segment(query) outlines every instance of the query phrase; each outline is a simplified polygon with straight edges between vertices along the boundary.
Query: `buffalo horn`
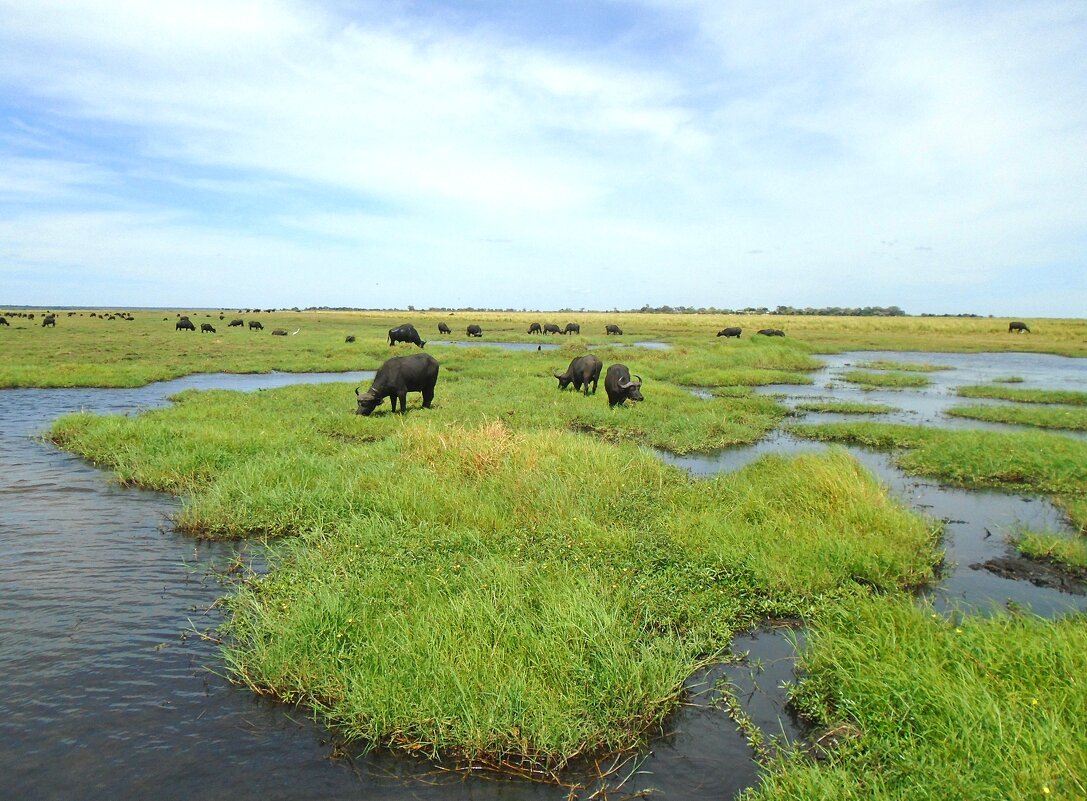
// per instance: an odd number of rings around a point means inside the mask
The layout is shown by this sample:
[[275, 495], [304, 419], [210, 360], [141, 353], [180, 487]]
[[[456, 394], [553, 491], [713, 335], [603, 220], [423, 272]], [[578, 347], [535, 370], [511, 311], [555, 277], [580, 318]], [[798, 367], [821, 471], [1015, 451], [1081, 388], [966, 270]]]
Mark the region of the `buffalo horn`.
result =
[[643, 381], [640, 375], [635, 374], [635, 378], [639, 379], [638, 380], [637, 383], [640, 385]]
[[359, 391], [359, 387], [357, 387], [356, 386], [355, 391], [356, 396], [360, 395]]

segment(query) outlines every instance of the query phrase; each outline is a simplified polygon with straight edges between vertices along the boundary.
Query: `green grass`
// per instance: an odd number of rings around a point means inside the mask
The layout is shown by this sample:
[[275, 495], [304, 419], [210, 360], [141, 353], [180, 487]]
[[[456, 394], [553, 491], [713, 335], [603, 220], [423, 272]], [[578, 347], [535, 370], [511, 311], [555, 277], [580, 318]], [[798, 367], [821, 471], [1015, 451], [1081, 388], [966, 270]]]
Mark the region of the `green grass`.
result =
[[947, 366], [925, 363], [903, 362], [888, 360], [877, 360], [858, 363], [856, 367], [867, 370], [895, 371], [914, 372], [931, 372], [949, 370], [954, 368]]
[[933, 801], [948, 799], [1079, 799], [1087, 796], [1087, 696], [1082, 683], [1087, 671], [1087, 618], [1081, 615], [1050, 621], [1031, 616], [1002, 613], [950, 622], [923, 604], [901, 598], [858, 599], [830, 612], [810, 628], [801, 666], [804, 675], [793, 701], [819, 728], [839, 741], [820, 763], [796, 754], [775, 761], [759, 787], [742, 795], [746, 801], [841, 799]]
[[882, 414], [897, 411], [895, 407], [884, 404], [838, 401], [810, 401], [796, 404], [795, 409], [802, 411], [821, 413], [857, 414]]
[[1072, 536], [1042, 532], [1024, 532], [1015, 539], [1015, 546], [1020, 553], [1031, 558], [1050, 560], [1079, 571], [1087, 571], [1087, 540], [1082, 536]]
[[991, 422], [1025, 425], [1049, 429], [1058, 429], [1078, 431], [1087, 431], [1087, 408], [1060, 406], [1008, 406], [977, 405], [951, 407], [945, 411], [949, 415]]
[[351, 387], [340, 384], [299, 386], [259, 393], [185, 392], [173, 406], [123, 418], [78, 414], [57, 421], [51, 436], [63, 446], [117, 472], [122, 480], [183, 495], [179, 527], [213, 536], [275, 535], [267, 577], [251, 577], [232, 597], [228, 663], [234, 676], [260, 694], [304, 704], [362, 742], [550, 774], [576, 755], [631, 748], [652, 732], [677, 705], [683, 681], [707, 659], [726, 652], [733, 633], [768, 617], [808, 617], [841, 598], [927, 583], [938, 560], [938, 526], [904, 510], [845, 452], [763, 459], [740, 472], [697, 482], [637, 444], [661, 436], [681, 448], [689, 432], [644, 434], [647, 413], [672, 418], [689, 409], [717, 410], [687, 425], [712, 443], [750, 403], [755, 416], [777, 418], [773, 400], [748, 396], [707, 400], [662, 383], [643, 405], [611, 410], [603, 399], [558, 392], [546, 374], [547, 355], [528, 354], [537, 367], [500, 370], [525, 355], [469, 349], [445, 361], [434, 408], [364, 418], [351, 415]]
[[932, 382], [923, 375], [918, 375], [902, 372], [890, 372], [854, 370], [844, 372], [839, 376], [842, 380], [860, 385], [862, 389], [868, 390], [877, 389], [889, 389], [893, 390], [924, 387]]
[[955, 392], [962, 397], [995, 399], [1013, 401], [1023, 403], [1056, 404], [1063, 404], [1079, 406], [1087, 406], [1087, 392], [1064, 390], [1046, 390], [1009, 388], [986, 385], [959, 387]]
[[1008, 375], [1010, 376], [999, 377], [992, 379], [993, 383], [1023, 383], [1025, 379], [1016, 375]]

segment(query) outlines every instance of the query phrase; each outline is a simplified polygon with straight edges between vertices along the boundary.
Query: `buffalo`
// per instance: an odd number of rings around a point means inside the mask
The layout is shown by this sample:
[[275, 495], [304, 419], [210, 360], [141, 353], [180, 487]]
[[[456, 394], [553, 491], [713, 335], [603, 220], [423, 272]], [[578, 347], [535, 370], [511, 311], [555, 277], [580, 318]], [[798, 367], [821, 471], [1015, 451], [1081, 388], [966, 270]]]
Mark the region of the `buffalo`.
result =
[[270, 333], [274, 336], [287, 336], [288, 332], [284, 329], [275, 329]]
[[542, 334], [542, 329], [540, 323], [536, 322], [530, 324], [527, 333], [530, 334]]
[[757, 334], [761, 335], [768, 336], [784, 337], [785, 335], [783, 331], [779, 329], [768, 329], [770, 328], [757, 331]]
[[576, 323], [568, 323], [563, 331], [561, 332], [563, 335], [568, 334], [580, 334], [580, 325]]
[[607, 324], [606, 327], [606, 335], [623, 335], [623, 331], [619, 326], [611, 324]]
[[562, 332], [558, 326], [554, 324], [545, 324], [543, 327], [543, 332], [546, 334], [561, 334]]
[[42, 327], [56, 327], [56, 318], [54, 314], [49, 314], [42, 319]]
[[0, 317], [0, 326], [10, 326], [10, 325], [8, 321], [5, 317], [1, 316]]
[[439, 334], [450, 334], [451, 330], [449, 326], [444, 322], [439, 322], [437, 327]]
[[196, 329], [194, 324], [186, 317], [185, 317], [178, 320], [175, 324], [175, 331], [184, 330], [195, 331]]
[[422, 392], [422, 408], [431, 408], [440, 364], [429, 354], [417, 353], [407, 356], [393, 357], [385, 361], [376, 373], [373, 383], [367, 392], [360, 394], [357, 387], [355, 391], [358, 405], [356, 414], [368, 417], [386, 397], [390, 397], [393, 413], [397, 411], [397, 400], [399, 399], [401, 413], [406, 412], [406, 397], [408, 392]]
[[466, 333], [468, 337], [482, 337], [483, 335], [482, 330], [480, 326], [476, 324], [472, 324], [467, 326]]
[[209, 332], [212, 333], [216, 333], [216, 329], [209, 323], [202, 323], [200, 329], [201, 333]]
[[717, 337], [727, 337], [725, 338], [733, 337], [740, 338], [742, 329], [739, 327], [727, 327], [718, 332]]
[[640, 376], [634, 376], [639, 380], [635, 382], [631, 380], [629, 369], [625, 365], [617, 363], [609, 366], [605, 376], [605, 387], [610, 407], [623, 404], [625, 400], [636, 401], [645, 400], [640, 391], [642, 380]]
[[573, 384], [575, 391], [583, 390], [585, 395], [589, 395], [589, 384], [592, 383], [592, 394], [595, 394], [602, 366], [601, 360], [593, 354], [573, 358], [565, 374], [552, 373], [558, 381], [560, 390], [565, 390], [568, 385]]
[[263, 330], [263, 325], [259, 321], [251, 320], [248, 324], [249, 330]]
[[414, 343], [420, 348], [424, 347], [426, 343], [420, 337], [415, 327], [411, 324], [404, 324], [389, 330], [388, 335], [390, 347], [397, 342]]
[[1013, 321], [1009, 323], [1008, 331], [1017, 333], [1024, 332], [1030, 333], [1030, 329], [1024, 322], [1018, 321]]
[[244, 326], [244, 321], [240, 318], [233, 318], [227, 327], [240, 327]]
[[345, 343], [352, 343], [356, 342], [356, 338], [355, 335], [347, 335], [345, 338]]

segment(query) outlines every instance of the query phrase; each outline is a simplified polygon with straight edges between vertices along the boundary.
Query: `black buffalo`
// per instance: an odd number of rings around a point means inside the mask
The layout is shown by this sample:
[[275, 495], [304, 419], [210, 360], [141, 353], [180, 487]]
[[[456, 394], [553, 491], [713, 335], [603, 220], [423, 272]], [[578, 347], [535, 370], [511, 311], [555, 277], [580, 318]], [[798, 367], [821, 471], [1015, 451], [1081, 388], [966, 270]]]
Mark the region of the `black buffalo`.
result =
[[288, 332], [284, 329], [275, 329], [270, 333], [274, 336], [287, 336]]
[[247, 327], [251, 330], [263, 330], [263, 325], [258, 321], [250, 320]]
[[768, 336], [784, 337], [785, 335], [783, 331], [779, 329], [768, 329], [770, 328], [757, 331], [757, 334], [761, 335]]
[[404, 324], [389, 330], [388, 335], [390, 347], [397, 342], [413, 343], [422, 349], [426, 343], [420, 337], [415, 327], [411, 324]]
[[558, 326], [554, 324], [545, 324], [543, 327], [543, 332], [546, 334], [561, 334], [562, 332]]
[[422, 392], [422, 407], [430, 409], [440, 366], [436, 360], [428, 354], [418, 353], [407, 356], [393, 357], [385, 361], [376, 373], [373, 383], [368, 391], [360, 394], [357, 387], [355, 391], [358, 405], [356, 414], [369, 416], [386, 397], [390, 397], [393, 413], [397, 411], [397, 400], [399, 399], [401, 413], [406, 412], [406, 397], [408, 392]]
[[196, 329], [194, 324], [186, 317], [185, 317], [178, 320], [175, 324], [175, 331], [184, 330], [195, 331]]
[[467, 336], [472, 337], [482, 337], [483, 335], [482, 330], [480, 326], [475, 324], [467, 325], [466, 332]]
[[1030, 329], [1024, 322], [1018, 321], [1013, 321], [1009, 323], [1008, 331], [1017, 333], [1024, 332], [1030, 333]]
[[234, 318], [228, 325], [228, 327], [243, 327], [244, 323], [243, 319], [239, 318]]
[[718, 332], [717, 337], [727, 337], [725, 338], [733, 337], [740, 338], [742, 329], [739, 327], [727, 327]]
[[573, 384], [575, 391], [583, 390], [586, 395], [590, 394], [588, 385], [592, 382], [592, 394], [595, 394], [602, 366], [601, 360], [592, 354], [573, 358], [565, 374], [552, 373], [558, 381], [560, 390], [565, 390], [568, 385]]
[[530, 324], [527, 333], [530, 334], [542, 334], [542, 329], [540, 323], [535, 322]]
[[8, 326], [10, 325], [8, 321], [5, 317], [1, 316], [0, 317], [0, 326]]
[[345, 342], [348, 343], [352, 343], [356, 342], [356, 339], [355, 335], [347, 335], [345, 338]]
[[209, 332], [212, 333], [216, 333], [216, 329], [212, 325], [208, 323], [202, 323], [200, 329], [201, 333]]
[[439, 334], [450, 334], [451, 330], [449, 326], [444, 322], [439, 322], [437, 327]]
[[632, 382], [629, 370], [625, 365], [616, 363], [609, 366], [605, 378], [605, 387], [610, 407], [622, 404], [627, 400], [636, 401], [644, 400], [640, 390], [642, 382], [641, 376], [635, 376], [638, 380]]
[[623, 335], [623, 331], [619, 326], [611, 324], [607, 324], [606, 327], [606, 335]]
[[568, 323], [565, 328], [561, 333], [565, 335], [566, 334], [580, 334], [580, 325], [576, 323]]
[[43, 318], [42, 323], [42, 327], [56, 327], [56, 319], [54, 314], [49, 314]]

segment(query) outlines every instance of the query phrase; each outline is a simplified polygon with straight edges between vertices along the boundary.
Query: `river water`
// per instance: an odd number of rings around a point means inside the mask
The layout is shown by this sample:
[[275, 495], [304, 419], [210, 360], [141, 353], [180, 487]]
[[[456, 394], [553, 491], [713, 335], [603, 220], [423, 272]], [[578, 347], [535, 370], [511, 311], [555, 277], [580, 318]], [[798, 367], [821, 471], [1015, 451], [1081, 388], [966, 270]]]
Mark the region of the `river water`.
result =
[[[252, 556], [244, 543], [201, 543], [173, 531], [169, 521], [178, 503], [167, 495], [118, 486], [109, 476], [37, 437], [58, 415], [82, 409], [99, 413], [132, 413], [166, 403], [169, 396], [187, 388], [253, 391], [300, 382], [345, 382], [345, 409], [354, 405], [351, 388], [373, 373], [273, 375], [201, 375], [136, 389], [0, 390], [0, 444], [6, 469], [0, 472], [0, 644], [0, 797], [16, 799], [212, 798], [247, 799], [561, 799], [568, 790], [523, 782], [470, 778], [440, 770], [428, 762], [379, 751], [367, 754], [337, 744], [334, 734], [307, 719], [305, 711], [267, 702], [222, 679], [216, 644], [200, 637], [220, 620], [214, 603], [226, 590], [222, 574]], [[769, 734], [795, 740], [800, 732], [784, 707], [781, 683], [792, 679], [792, 636], [758, 631], [734, 641], [735, 651], [751, 650], [752, 664], [713, 668], [690, 679], [691, 700], [669, 721], [668, 730], [616, 774], [630, 777], [616, 795], [653, 788], [669, 799], [727, 798], [757, 781], [758, 770], [745, 739], [725, 712], [711, 705], [718, 679], [732, 680], [748, 714]], [[901, 475], [883, 454], [855, 453], [913, 507], [948, 522], [946, 577], [932, 592], [938, 604], [984, 611], [1013, 600], [1044, 614], [1087, 608], [1083, 597], [1013, 581], [968, 566], [1008, 549], [1004, 536], [1021, 523], [1060, 529], [1061, 517], [1043, 498], [952, 490]], [[812, 387], [788, 388], [789, 396], [814, 395], [853, 399], [860, 392], [834, 378], [852, 360], [891, 358], [902, 361], [955, 362], [928, 391], [879, 394], [879, 399], [903, 410], [889, 416], [929, 424], [962, 424], [939, 416], [953, 386], [1013, 373], [1027, 379], [1018, 385], [1087, 390], [1087, 371], [1075, 360], [1023, 354], [866, 354], [832, 356]], [[754, 446], [707, 457], [669, 460], [702, 475], [740, 466], [763, 453], [823, 447], [777, 434]]]

